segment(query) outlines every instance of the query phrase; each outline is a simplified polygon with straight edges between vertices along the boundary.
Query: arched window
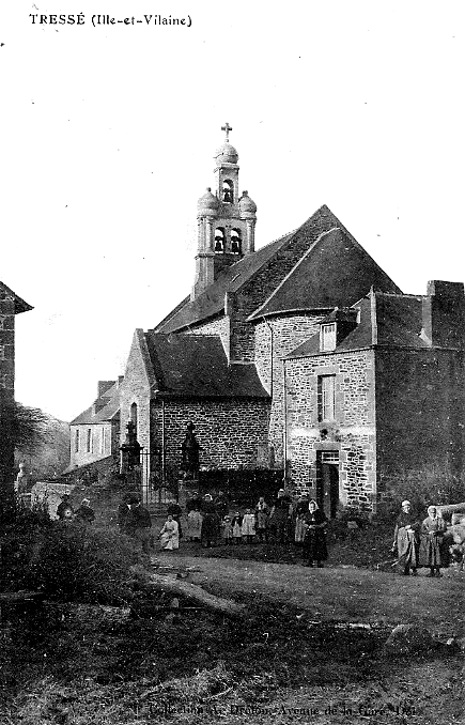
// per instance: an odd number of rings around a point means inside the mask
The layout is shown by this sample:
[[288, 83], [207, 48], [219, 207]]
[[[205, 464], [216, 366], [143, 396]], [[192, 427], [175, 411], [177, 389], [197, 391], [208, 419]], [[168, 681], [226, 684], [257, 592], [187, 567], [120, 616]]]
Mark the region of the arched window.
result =
[[231, 252], [234, 254], [241, 254], [242, 248], [241, 231], [238, 229], [231, 229]]
[[224, 180], [222, 187], [222, 201], [226, 203], [233, 203], [234, 199], [233, 188], [233, 182], [229, 180]]
[[223, 253], [225, 250], [225, 228], [216, 228], [215, 231], [215, 238], [214, 236], [215, 244], [214, 249], [215, 253]]
[[137, 437], [138, 412], [137, 405], [135, 402], [131, 404], [130, 411], [130, 419], [131, 421], [134, 425], [134, 430]]

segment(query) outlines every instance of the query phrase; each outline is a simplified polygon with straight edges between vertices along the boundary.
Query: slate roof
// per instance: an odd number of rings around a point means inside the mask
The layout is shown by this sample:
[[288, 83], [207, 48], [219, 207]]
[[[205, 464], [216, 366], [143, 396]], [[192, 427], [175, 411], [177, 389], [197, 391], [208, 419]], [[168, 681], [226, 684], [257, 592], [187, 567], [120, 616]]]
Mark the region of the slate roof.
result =
[[208, 287], [199, 297], [192, 301], [188, 297], [154, 328], [158, 332], [169, 333], [189, 326], [210, 318], [223, 311], [226, 293], [230, 294], [237, 291], [256, 274], [277, 251], [283, 247], [293, 234], [286, 235], [263, 247], [257, 251], [244, 257], [225, 269], [215, 282]]
[[[330, 309], [336, 305], [351, 306], [373, 287], [386, 292], [397, 292], [401, 291], [347, 231], [327, 206], [323, 205], [300, 227], [251, 254], [247, 255], [223, 271], [216, 281], [194, 300], [185, 299], [156, 326], [156, 331], [165, 333], [178, 331], [210, 319], [224, 311], [226, 293], [232, 296], [272, 263], [282, 265], [282, 281], [271, 294], [269, 289], [265, 292], [261, 305], [248, 319], [253, 320], [267, 315], [298, 310]], [[289, 267], [290, 258], [300, 260]]]
[[32, 310], [34, 308], [31, 306], [21, 298], [14, 292], [4, 283], [0, 281], [0, 290], [4, 291], [9, 295], [13, 295], [15, 300], [15, 315], [23, 312]]
[[116, 381], [112, 386], [101, 395], [95, 402], [103, 404], [101, 408], [94, 413], [94, 407], [95, 403], [76, 417], [75, 419], [71, 421], [70, 425], [91, 425], [111, 421], [115, 419], [119, 416], [120, 409], [119, 404], [119, 387]]
[[337, 306], [342, 307], [351, 306], [369, 292], [371, 287], [384, 292], [400, 293], [401, 291], [395, 284], [374, 261], [371, 257], [341, 225], [322, 233], [264, 304], [249, 319], [278, 314], [287, 311], [327, 309]]
[[347, 335], [337, 346], [335, 350], [328, 352], [321, 352], [319, 334], [314, 335], [286, 356], [287, 359], [322, 355], [330, 355], [349, 351], [369, 348], [375, 345], [379, 347], [399, 347], [411, 349], [424, 349], [429, 347], [422, 337], [422, 296], [385, 294], [377, 292], [359, 301], [354, 307], [360, 309], [360, 321], [356, 328]]
[[161, 397], [204, 398], [248, 398], [269, 399], [268, 395], [261, 383], [254, 364], [229, 364], [222, 344], [218, 336], [194, 335], [189, 334], [171, 335], [157, 333], [153, 330], [144, 333], [158, 386], [157, 395]]

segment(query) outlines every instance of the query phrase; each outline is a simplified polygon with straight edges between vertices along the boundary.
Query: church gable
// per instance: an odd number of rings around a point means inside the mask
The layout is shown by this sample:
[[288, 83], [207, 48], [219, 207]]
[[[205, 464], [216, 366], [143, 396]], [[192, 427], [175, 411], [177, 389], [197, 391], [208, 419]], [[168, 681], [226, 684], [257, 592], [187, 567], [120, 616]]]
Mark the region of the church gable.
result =
[[385, 292], [400, 293], [399, 289], [370, 256], [341, 225], [335, 217], [333, 218], [337, 224], [332, 228], [320, 234], [310, 245], [305, 253], [297, 262], [291, 271], [276, 288], [263, 306], [256, 310], [250, 319], [254, 319], [290, 311], [327, 309], [350, 306], [367, 294], [371, 288]]

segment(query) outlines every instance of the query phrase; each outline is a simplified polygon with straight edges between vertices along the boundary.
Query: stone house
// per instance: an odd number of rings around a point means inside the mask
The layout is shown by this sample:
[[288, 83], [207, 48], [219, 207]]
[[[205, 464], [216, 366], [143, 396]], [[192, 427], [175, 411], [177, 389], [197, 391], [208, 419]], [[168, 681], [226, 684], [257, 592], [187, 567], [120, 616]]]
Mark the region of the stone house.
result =
[[0, 282], [0, 487], [3, 505], [7, 506], [9, 496], [13, 501], [15, 472], [14, 461], [14, 451], [15, 443], [14, 439], [15, 371], [15, 315], [34, 309], [23, 300], [2, 282]]
[[284, 364], [286, 458], [290, 479], [307, 488], [324, 504], [327, 513], [334, 516], [339, 505], [370, 508], [386, 492], [394, 488], [408, 475], [425, 473], [433, 468], [439, 476], [460, 476], [463, 470], [464, 392], [464, 356], [465, 300], [463, 284], [435, 281], [429, 283], [426, 296], [391, 294], [372, 291], [350, 308], [337, 308], [321, 321], [314, 335], [285, 357]]
[[98, 381], [97, 397], [93, 404], [70, 422], [70, 464], [64, 473], [67, 473], [77, 468], [109, 458], [119, 460], [120, 434], [120, 388], [122, 381], [122, 375], [118, 380]]

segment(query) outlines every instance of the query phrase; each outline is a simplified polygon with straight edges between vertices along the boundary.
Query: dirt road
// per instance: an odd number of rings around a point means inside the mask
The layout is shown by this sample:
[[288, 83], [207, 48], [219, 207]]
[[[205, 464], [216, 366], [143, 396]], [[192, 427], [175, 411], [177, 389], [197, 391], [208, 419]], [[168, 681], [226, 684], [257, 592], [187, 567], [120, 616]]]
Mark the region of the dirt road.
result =
[[189, 581], [208, 587], [218, 588], [233, 598], [235, 594], [248, 594], [252, 603], [254, 596], [265, 596], [284, 604], [290, 604], [300, 608], [316, 619], [368, 623], [376, 622], [393, 625], [402, 622], [421, 622], [434, 633], [465, 635], [465, 625], [463, 621], [464, 575], [446, 576], [440, 579], [428, 579], [422, 571], [418, 577], [403, 577], [396, 574], [349, 567], [330, 567], [322, 569], [310, 569], [297, 565], [189, 556], [180, 552], [160, 552], [153, 559], [164, 565], [191, 567], [198, 570], [189, 574]]

